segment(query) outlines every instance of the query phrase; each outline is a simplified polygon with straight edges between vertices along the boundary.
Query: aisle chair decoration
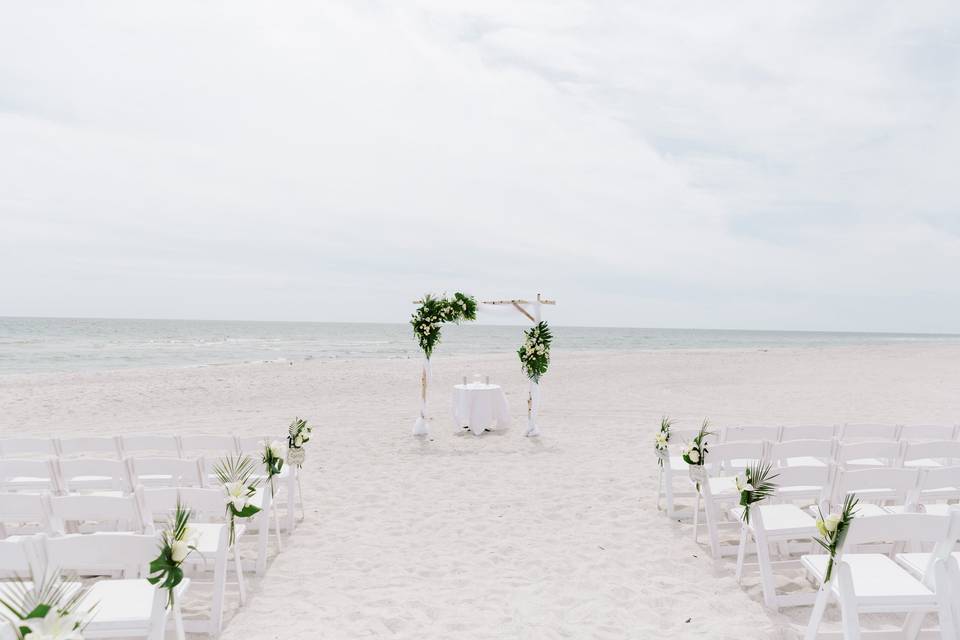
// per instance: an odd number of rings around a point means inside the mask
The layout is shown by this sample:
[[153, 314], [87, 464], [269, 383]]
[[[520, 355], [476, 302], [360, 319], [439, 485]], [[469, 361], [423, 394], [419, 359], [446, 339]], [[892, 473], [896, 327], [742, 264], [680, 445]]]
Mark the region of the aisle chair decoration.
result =
[[655, 438], [655, 450], [658, 460], [658, 466], [663, 467], [664, 459], [667, 455], [671, 433], [672, 422], [667, 416], [661, 417], [660, 429]]
[[260, 481], [252, 477], [255, 470], [255, 464], [251, 458], [247, 456], [234, 457], [228, 456], [216, 464], [214, 471], [225, 492], [226, 512], [229, 522], [229, 543], [231, 547], [235, 542], [235, 518], [249, 518], [260, 512], [260, 508], [253, 504], [251, 500], [255, 495]]
[[305, 458], [305, 450], [304, 445], [310, 441], [312, 429], [305, 420], [296, 417], [290, 425], [288, 429], [286, 462], [290, 465], [295, 465], [301, 469]]
[[264, 442], [264, 449], [262, 455], [262, 461], [266, 469], [268, 482], [270, 487], [272, 499], [276, 497], [275, 482], [274, 478], [281, 473], [284, 462], [285, 453], [283, 449], [282, 441], [276, 440], [271, 442]]
[[536, 417], [539, 404], [539, 380], [546, 372], [549, 366], [552, 337], [548, 324], [544, 321], [540, 321], [533, 327], [524, 332], [525, 340], [517, 352], [524, 372], [530, 381], [528, 393], [528, 428], [525, 435], [533, 437], [541, 435], [536, 425]]
[[744, 507], [742, 517], [744, 523], [750, 524], [750, 509], [751, 505], [761, 502], [775, 493], [777, 485], [770, 481], [778, 476], [778, 474], [772, 474], [772, 464], [759, 461], [745, 469], [743, 474], [737, 476], [735, 481], [736, 487], [740, 494], [740, 506]]
[[822, 537], [813, 540], [826, 550], [830, 557], [828, 562], [824, 579], [824, 584], [830, 581], [837, 553], [842, 549], [848, 527], [856, 514], [859, 501], [854, 493], [846, 495], [841, 512], [837, 513], [831, 513], [825, 517], [818, 506], [819, 517], [816, 522], [816, 526]]
[[426, 409], [427, 393], [430, 376], [430, 361], [434, 348], [440, 341], [441, 336], [440, 329], [445, 322], [458, 324], [463, 321], [472, 321], [476, 319], [477, 303], [474, 298], [457, 291], [452, 298], [437, 297], [427, 294], [419, 301], [420, 305], [411, 318], [410, 322], [419, 345], [424, 354], [421, 375], [420, 412], [413, 429], [413, 435], [427, 435]]
[[705, 418], [699, 431], [692, 441], [682, 452], [682, 458], [688, 465], [688, 471], [690, 478], [696, 485], [697, 491], [699, 491], [701, 483], [705, 480], [705, 461], [708, 450], [708, 446], [707, 437], [714, 435], [709, 429], [709, 420]]
[[147, 580], [150, 584], [159, 585], [159, 588], [167, 590], [167, 607], [171, 609], [174, 605], [174, 596], [175, 588], [183, 581], [184, 573], [181, 566], [184, 561], [192, 552], [196, 551], [197, 535], [190, 530], [189, 523], [192, 511], [184, 508], [178, 501], [173, 515], [166, 529], [161, 533], [160, 542], [160, 552], [157, 558], [150, 562]]
[[81, 602], [88, 596], [88, 591], [77, 584], [63, 581], [59, 575], [59, 571], [52, 571], [39, 583], [31, 583], [18, 579], [13, 581], [0, 583], [0, 606], [7, 610], [5, 614], [0, 614], [0, 619], [9, 618], [17, 636], [20, 640], [83, 640], [83, 629], [86, 620], [92, 616], [92, 610], [81, 611]]

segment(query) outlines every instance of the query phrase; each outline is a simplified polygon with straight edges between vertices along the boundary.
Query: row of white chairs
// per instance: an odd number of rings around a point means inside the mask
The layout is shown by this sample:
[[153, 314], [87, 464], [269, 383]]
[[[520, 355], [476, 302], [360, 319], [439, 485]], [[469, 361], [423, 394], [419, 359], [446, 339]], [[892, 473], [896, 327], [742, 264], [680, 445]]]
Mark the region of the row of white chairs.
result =
[[[77, 609], [84, 617], [83, 637], [89, 639], [122, 637], [161, 640], [165, 637], [169, 620], [172, 616], [178, 640], [185, 639], [185, 630], [179, 604], [191, 585], [191, 578], [185, 578], [176, 589], [174, 607], [168, 608], [166, 591], [147, 582], [150, 561], [157, 555], [158, 536], [128, 533], [114, 534], [73, 535], [57, 537], [38, 536], [0, 540], [0, 572], [17, 575], [25, 587], [40, 583], [46, 584], [56, 573], [66, 577], [67, 592], [72, 594], [84, 587], [74, 578], [79, 575], [97, 575], [102, 577], [92, 584]], [[17, 622], [9, 611], [0, 606], [0, 640], [14, 640], [20, 636], [14, 627]]]
[[[114, 491], [129, 492], [136, 483], [151, 486], [213, 486], [217, 484], [213, 467], [226, 456], [249, 455], [259, 466], [265, 444], [271, 438], [260, 436], [242, 437], [211, 435], [163, 436], [159, 434], [110, 437], [47, 438], [11, 438], [0, 440], [0, 451], [6, 452], [6, 457], [0, 457], [0, 489], [9, 491], [38, 490], [61, 494], [82, 491]], [[292, 530], [297, 522], [295, 511], [299, 508], [302, 520], [304, 508], [299, 469], [285, 464], [277, 481], [286, 493], [286, 516], [283, 523], [287, 530]]]
[[[750, 542], [754, 545], [765, 605], [775, 610], [784, 606], [813, 605], [805, 638], [816, 639], [826, 605], [834, 600], [841, 609], [844, 638], [861, 638], [860, 613], [906, 613], [904, 637], [915, 637], [927, 612], [939, 615], [939, 637], [954, 639], [960, 617], [960, 554], [953, 551], [960, 534], [960, 512], [950, 503], [960, 498], [960, 466], [864, 467], [842, 467], [836, 463], [774, 467], [776, 490], [772, 497], [752, 507], [749, 523], [745, 523], [734, 476], [754, 461], [737, 457], [745, 454], [741, 442], [735, 446], [715, 445], [712, 463], [699, 483], [713, 555], [717, 558], [734, 549], [737, 554], [736, 577], [742, 581], [746, 566], [745, 558]], [[827, 557], [812, 541], [817, 535], [816, 515], [836, 510], [848, 494], [856, 494], [861, 502], [832, 579], [825, 581]], [[775, 572], [784, 565], [800, 566], [819, 587], [817, 592], [777, 594]], [[739, 528], [739, 544], [722, 548], [719, 535], [723, 527]], [[794, 549], [806, 549], [808, 553], [795, 558]]]
[[[722, 442], [743, 441], [785, 441], [801, 439], [837, 439], [844, 442], [863, 440], [909, 440], [913, 441], [932, 440], [960, 440], [960, 425], [924, 424], [847, 423], [835, 425], [814, 424], [808, 425], [739, 425], [722, 427], [717, 430], [713, 440]], [[694, 430], [684, 429], [688, 434]]]
[[37, 437], [0, 438], [0, 458], [39, 457], [66, 457], [87, 456], [120, 458], [138, 454], [164, 455], [172, 457], [185, 457], [250, 453], [263, 450], [264, 436], [245, 436], [194, 434], [184, 435], [136, 434], [135, 435], [101, 436]]
[[[190, 487], [168, 488], [145, 488], [139, 485], [131, 496], [97, 494], [54, 496], [47, 494], [19, 493], [0, 493], [0, 525], [7, 540], [16, 540], [31, 534], [46, 534], [52, 538], [81, 534], [125, 533], [154, 536], [165, 526], [179, 502], [192, 511], [190, 530], [196, 537], [197, 553], [189, 556], [188, 568], [195, 573], [212, 572], [213, 588], [210, 615], [205, 619], [187, 622], [187, 630], [217, 635], [222, 627], [227, 573], [231, 554], [241, 605], [245, 598], [243, 570], [238, 543], [230, 546], [223, 494], [221, 489]], [[270, 490], [260, 490], [252, 501], [262, 510], [250, 521], [237, 521], [234, 534], [239, 542], [248, 531], [256, 535], [257, 558], [252, 568], [261, 574], [266, 566], [272, 499]], [[73, 560], [85, 570], [84, 559]]]
[[[707, 471], [716, 475], [726, 468], [742, 467], [744, 462], [763, 459], [777, 466], [793, 466], [797, 465], [824, 466], [832, 464], [842, 468], [887, 467], [936, 467], [960, 464], [960, 441], [919, 441], [891, 440], [842, 442], [837, 439], [823, 440], [806, 439], [786, 441], [729, 441], [713, 444], [708, 441], [705, 465]], [[675, 502], [676, 498], [696, 498], [687, 481], [688, 468], [678, 449], [683, 447], [672, 440], [663, 457], [658, 482], [657, 505], [664, 501], [667, 515], [672, 518], [676, 515]]]

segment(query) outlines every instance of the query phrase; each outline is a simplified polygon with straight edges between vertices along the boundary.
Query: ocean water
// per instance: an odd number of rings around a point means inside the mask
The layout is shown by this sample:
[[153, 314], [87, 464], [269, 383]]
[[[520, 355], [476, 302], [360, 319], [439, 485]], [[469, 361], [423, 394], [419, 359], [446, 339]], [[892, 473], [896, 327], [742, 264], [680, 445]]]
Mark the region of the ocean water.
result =
[[[159, 320], [19, 318], [0, 317], [0, 374], [113, 369], [131, 367], [174, 367], [273, 361], [299, 361], [317, 358], [416, 357], [421, 356], [408, 324]], [[855, 333], [572, 327], [552, 326], [555, 349], [578, 350], [630, 350], [813, 347], [911, 343], [960, 344], [960, 335]], [[437, 354], [513, 352], [520, 344], [524, 327], [469, 324], [445, 327]]]

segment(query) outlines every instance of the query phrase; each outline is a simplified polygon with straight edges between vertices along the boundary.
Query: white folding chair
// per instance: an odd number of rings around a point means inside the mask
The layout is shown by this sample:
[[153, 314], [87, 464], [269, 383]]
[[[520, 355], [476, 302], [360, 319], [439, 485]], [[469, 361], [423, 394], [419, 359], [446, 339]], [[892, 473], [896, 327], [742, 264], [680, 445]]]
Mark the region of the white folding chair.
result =
[[891, 467], [897, 465], [901, 458], [902, 444], [894, 440], [887, 440], [883, 441], [869, 441], [841, 442], [836, 450], [835, 459], [838, 465], [842, 468], [855, 469], [869, 467]]
[[57, 462], [57, 469], [62, 491], [66, 493], [89, 492], [99, 492], [130, 493], [132, 489], [128, 468], [123, 460], [107, 458], [60, 458]]
[[81, 436], [77, 437], [63, 437], [56, 439], [60, 457], [66, 457], [87, 456], [101, 458], [120, 458], [121, 452], [119, 438], [106, 436]]
[[842, 443], [865, 441], [898, 440], [900, 428], [896, 425], [869, 423], [848, 424], [843, 425], [840, 429], [840, 433], [839, 438]]
[[[166, 590], [151, 585], [146, 579], [149, 564], [158, 554], [158, 538], [153, 535], [121, 534], [91, 534], [50, 537], [45, 540], [45, 553], [49, 569], [78, 575], [122, 575], [121, 579], [103, 579], [94, 583], [80, 606], [95, 606], [94, 613], [84, 629], [84, 638], [136, 637], [151, 640], [163, 640], [169, 614]], [[190, 584], [190, 579], [185, 577], [175, 591], [175, 603], [172, 609], [177, 639], [184, 640], [180, 603]]]
[[699, 543], [699, 505], [702, 498], [711, 551], [715, 559], [736, 553], [736, 547], [720, 545], [720, 530], [736, 526], [736, 522], [720, 520], [727, 515], [727, 507], [739, 502], [740, 495], [736, 488], [736, 476], [752, 463], [765, 458], [765, 442], [745, 442], [714, 443], [708, 446], [705, 468], [707, 476], [700, 486], [700, 491], [695, 511], [693, 527], [694, 541]]
[[179, 458], [181, 455], [179, 439], [174, 435], [140, 434], [135, 435], [120, 435], [120, 446], [123, 455], [128, 456], [146, 457], [157, 456]]
[[[0, 540], [0, 578], [7, 579], [17, 579], [30, 582], [42, 567], [42, 557], [37, 548], [37, 540], [35, 536], [24, 536]], [[4, 609], [0, 605], [0, 610]]]
[[723, 428], [722, 433], [721, 442], [762, 441], [777, 441], [780, 437], [781, 428], [778, 426], [731, 426]]
[[932, 441], [920, 442], [916, 441], [908, 442], [904, 441], [901, 464], [908, 467], [936, 467], [948, 465], [960, 464], [960, 441], [949, 440], [951, 441]]
[[50, 529], [48, 495], [27, 493], [0, 493], [0, 539], [13, 535], [20, 536], [46, 532]]
[[[697, 430], [672, 429], [670, 440], [662, 458], [662, 464], [659, 469], [658, 476], [657, 508], [660, 508], [661, 499], [665, 497], [666, 515], [671, 518], [676, 518], [675, 498], [693, 498], [697, 495], [688, 480], [688, 466], [679, 453], [684, 447], [697, 434]], [[680, 489], [675, 483], [680, 480]]]
[[918, 486], [918, 490], [915, 497], [917, 502], [922, 505], [923, 512], [945, 515], [951, 506], [945, 502], [960, 500], [960, 466], [950, 466], [946, 467], [928, 468], [921, 471]]
[[937, 425], [929, 424], [927, 425], [902, 425], [900, 429], [899, 439], [909, 442], [936, 441], [948, 441], [957, 439], [957, 427], [952, 425]]
[[0, 438], [0, 457], [4, 458], [17, 457], [34, 457], [45, 458], [56, 457], [59, 453], [56, 447], [56, 440], [51, 438], [32, 437]]
[[786, 425], [781, 428], [780, 441], [805, 440], [832, 440], [837, 436], [838, 427], [831, 425]]
[[829, 466], [832, 462], [837, 445], [835, 440], [804, 439], [774, 442], [769, 445], [768, 455], [770, 462], [776, 466], [784, 467], [793, 466]]
[[55, 464], [54, 459], [1, 459], [0, 464], [0, 489], [12, 492], [60, 492], [62, 488]]
[[124, 531], [145, 534], [153, 534], [155, 529], [151, 517], [146, 511], [143, 499], [142, 488], [133, 495], [122, 496], [112, 495], [78, 495], [52, 496], [49, 500], [49, 519], [53, 534], [97, 532], [101, 531]]
[[[902, 638], [914, 638], [923, 617], [916, 614], [937, 613], [939, 618], [941, 638], [953, 640], [957, 638], [949, 585], [956, 580], [957, 566], [948, 555], [960, 536], [960, 518], [911, 513], [853, 519], [848, 529], [843, 549], [838, 553], [830, 580], [825, 580], [829, 555], [807, 555], [800, 558], [804, 568], [820, 585], [805, 635], [805, 640], [815, 640], [827, 605], [834, 599], [840, 606], [844, 639], [859, 640], [861, 636], [859, 617], [860, 613], [908, 613]], [[873, 553], [857, 553], [856, 548], [862, 544], [900, 542], [913, 545], [927, 543], [936, 545], [929, 573], [931, 581], [924, 583], [887, 555]]]
[[749, 523], [742, 521], [744, 508], [740, 506], [732, 508], [730, 512], [734, 519], [741, 521], [740, 541], [738, 551], [736, 576], [739, 583], [742, 579], [748, 541], [755, 541], [757, 559], [765, 605], [776, 611], [779, 607], [812, 604], [813, 594], [805, 593], [784, 595], [777, 593], [773, 565], [796, 564], [798, 560], [786, 558], [775, 562], [771, 557], [770, 546], [775, 545], [789, 551], [789, 542], [800, 540], [810, 540], [818, 535], [815, 518], [791, 500], [797, 495], [818, 487], [817, 500], [825, 500], [829, 497], [831, 468], [822, 466], [791, 466], [771, 469], [776, 476], [771, 481], [777, 485], [776, 493], [766, 500], [751, 507]]
[[205, 468], [202, 458], [139, 457], [138, 457], [129, 457], [127, 461], [131, 482], [148, 487], [178, 487], [182, 486], [199, 487], [204, 486]]
[[[181, 487], [177, 488], [144, 488], [144, 500], [153, 512], [155, 521], [159, 521], [162, 514], [167, 521], [175, 510], [178, 502], [191, 510], [190, 532], [197, 536], [195, 543], [198, 552], [187, 557], [182, 566], [186, 572], [194, 578], [212, 572], [211, 610], [208, 617], [196, 619], [188, 618], [184, 620], [185, 631], [217, 636], [222, 629], [229, 562], [232, 555], [241, 606], [245, 601], [245, 588], [242, 563], [239, 552], [239, 544], [229, 545], [229, 528], [225, 521], [226, 517], [223, 491], [211, 488]], [[236, 535], [238, 540], [245, 530], [243, 522], [236, 522]]]

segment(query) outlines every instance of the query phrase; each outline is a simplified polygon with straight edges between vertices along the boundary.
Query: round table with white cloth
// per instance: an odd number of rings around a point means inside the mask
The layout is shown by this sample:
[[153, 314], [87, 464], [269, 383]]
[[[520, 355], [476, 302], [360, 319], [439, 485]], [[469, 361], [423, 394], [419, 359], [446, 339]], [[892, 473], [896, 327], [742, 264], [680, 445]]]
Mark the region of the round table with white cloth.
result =
[[504, 392], [499, 385], [491, 384], [472, 383], [454, 385], [453, 402], [453, 417], [457, 426], [463, 428], [469, 428], [474, 435], [480, 435], [488, 428], [509, 426], [510, 422], [509, 410]]

